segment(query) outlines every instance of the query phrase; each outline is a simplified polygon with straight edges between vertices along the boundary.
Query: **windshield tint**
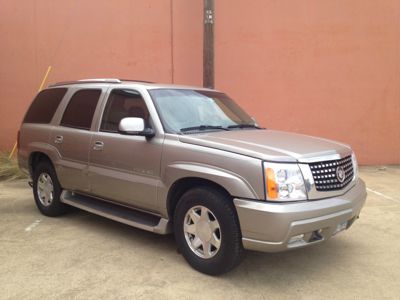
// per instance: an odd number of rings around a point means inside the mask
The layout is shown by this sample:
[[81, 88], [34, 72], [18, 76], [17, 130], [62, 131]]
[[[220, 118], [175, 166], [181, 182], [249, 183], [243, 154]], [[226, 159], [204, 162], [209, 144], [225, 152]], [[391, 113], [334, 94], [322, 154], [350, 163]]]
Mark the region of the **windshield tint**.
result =
[[196, 90], [176, 89], [155, 89], [149, 91], [152, 97], [161, 119], [165, 131], [171, 133], [177, 133], [186, 132], [188, 128], [192, 128], [202, 130], [208, 129], [211, 130], [218, 130], [230, 126], [244, 124], [255, 125], [255, 121], [226, 95], [222, 93], [216, 92]]

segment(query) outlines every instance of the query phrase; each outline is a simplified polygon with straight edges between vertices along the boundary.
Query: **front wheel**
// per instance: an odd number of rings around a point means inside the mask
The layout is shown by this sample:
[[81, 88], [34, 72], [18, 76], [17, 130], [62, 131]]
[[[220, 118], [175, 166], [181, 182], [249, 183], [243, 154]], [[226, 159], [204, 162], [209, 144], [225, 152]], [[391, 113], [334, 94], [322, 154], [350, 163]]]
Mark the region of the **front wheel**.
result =
[[178, 248], [191, 266], [198, 271], [211, 275], [218, 275], [227, 272], [235, 267], [241, 262], [244, 252], [241, 239], [241, 233], [239, 223], [235, 209], [230, 197], [216, 189], [205, 187], [199, 187], [188, 191], [182, 196], [177, 205], [174, 216], [174, 230]]

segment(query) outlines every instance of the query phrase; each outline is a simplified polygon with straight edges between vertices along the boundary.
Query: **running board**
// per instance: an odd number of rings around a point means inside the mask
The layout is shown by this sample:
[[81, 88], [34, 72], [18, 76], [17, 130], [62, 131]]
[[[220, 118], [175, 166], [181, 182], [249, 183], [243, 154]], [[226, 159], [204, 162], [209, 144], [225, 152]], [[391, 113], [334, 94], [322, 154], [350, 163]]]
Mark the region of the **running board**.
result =
[[171, 227], [167, 219], [140, 211], [97, 199], [87, 196], [81, 195], [65, 190], [64, 190], [60, 197], [61, 202], [95, 214], [99, 215], [118, 222], [148, 231], [160, 234], [167, 234], [171, 232]]

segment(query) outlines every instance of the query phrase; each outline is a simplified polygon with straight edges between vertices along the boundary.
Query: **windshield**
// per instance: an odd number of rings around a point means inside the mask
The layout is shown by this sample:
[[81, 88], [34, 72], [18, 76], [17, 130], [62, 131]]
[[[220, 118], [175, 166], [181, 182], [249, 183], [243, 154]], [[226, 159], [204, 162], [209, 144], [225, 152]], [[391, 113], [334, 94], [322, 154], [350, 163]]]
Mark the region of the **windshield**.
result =
[[171, 133], [181, 133], [190, 131], [209, 130], [225, 130], [228, 128], [243, 128], [256, 127], [255, 121], [226, 95], [218, 92], [197, 90], [175, 89], [155, 89], [149, 91], [152, 97], [166, 132]]

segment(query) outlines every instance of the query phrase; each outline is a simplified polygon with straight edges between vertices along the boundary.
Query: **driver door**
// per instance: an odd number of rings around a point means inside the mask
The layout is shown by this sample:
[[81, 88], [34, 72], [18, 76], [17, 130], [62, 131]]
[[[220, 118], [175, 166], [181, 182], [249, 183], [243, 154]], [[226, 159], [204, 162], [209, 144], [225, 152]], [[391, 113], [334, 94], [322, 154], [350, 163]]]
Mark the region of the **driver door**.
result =
[[110, 93], [105, 106], [99, 130], [93, 136], [89, 156], [89, 178], [92, 194], [99, 197], [126, 205], [156, 211], [157, 185], [160, 179], [160, 164], [163, 139], [156, 136], [150, 139], [143, 136], [123, 135], [118, 132], [118, 127], [120, 120], [126, 117], [136, 117], [143, 118], [147, 127], [151, 126], [151, 119], [145, 102], [139, 92], [129, 89], [113, 89]]

